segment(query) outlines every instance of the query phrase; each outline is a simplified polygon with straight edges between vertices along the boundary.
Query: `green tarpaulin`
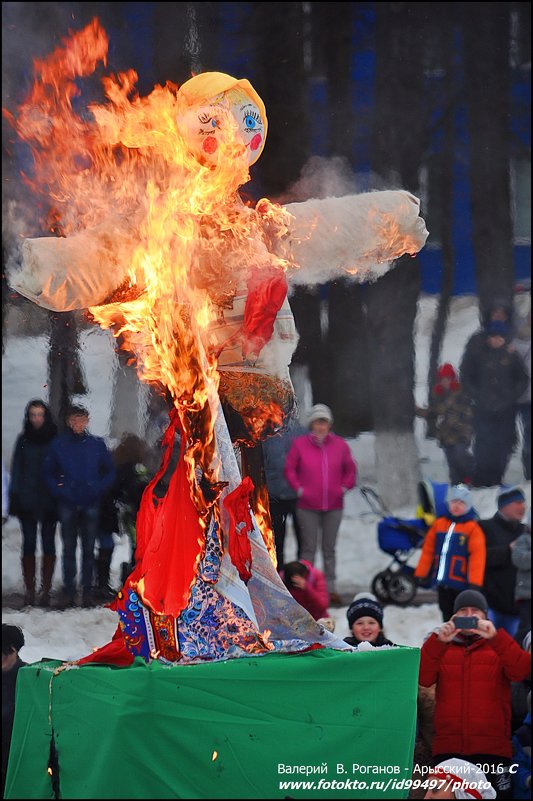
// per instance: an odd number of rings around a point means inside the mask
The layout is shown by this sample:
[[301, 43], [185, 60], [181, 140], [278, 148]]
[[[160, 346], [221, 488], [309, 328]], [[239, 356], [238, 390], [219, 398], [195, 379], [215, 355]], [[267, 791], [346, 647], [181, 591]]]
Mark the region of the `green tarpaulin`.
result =
[[[155, 661], [148, 665], [138, 658], [129, 669], [91, 665], [54, 672], [61, 662], [42, 662], [20, 669], [17, 685], [16, 712], [5, 797], [10, 799], [61, 798], [69, 799], [356, 798], [406, 798], [401, 781], [411, 777], [415, 730], [419, 649], [392, 648], [350, 653], [322, 649], [294, 655], [279, 654], [186, 666], [165, 666]], [[51, 777], [49, 767], [51, 752], [53, 769]]]

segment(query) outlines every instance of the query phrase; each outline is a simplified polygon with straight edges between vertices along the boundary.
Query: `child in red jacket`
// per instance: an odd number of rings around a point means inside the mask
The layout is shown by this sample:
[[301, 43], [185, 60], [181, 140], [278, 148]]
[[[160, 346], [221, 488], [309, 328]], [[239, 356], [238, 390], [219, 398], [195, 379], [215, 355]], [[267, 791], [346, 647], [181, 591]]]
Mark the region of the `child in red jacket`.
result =
[[328, 617], [328, 605], [329, 597], [326, 580], [324, 574], [305, 560], [300, 560], [287, 563], [280, 575], [292, 596], [303, 607], [317, 620]]

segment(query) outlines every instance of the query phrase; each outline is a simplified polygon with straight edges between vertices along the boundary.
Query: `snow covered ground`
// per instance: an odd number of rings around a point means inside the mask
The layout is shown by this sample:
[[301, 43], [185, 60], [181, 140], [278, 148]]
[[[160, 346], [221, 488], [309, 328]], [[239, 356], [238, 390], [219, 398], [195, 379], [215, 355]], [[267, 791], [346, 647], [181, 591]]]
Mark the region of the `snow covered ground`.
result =
[[[109, 642], [117, 626], [117, 615], [105, 608], [64, 610], [14, 609], [5, 605], [5, 599], [23, 591], [20, 567], [20, 549], [21, 537], [17, 520], [10, 518], [2, 530], [2, 621], [22, 626], [27, 641], [20, 655], [28, 663], [43, 658], [76, 659]], [[28, 400], [35, 398], [47, 399], [47, 342], [44, 336], [8, 336], [2, 364], [3, 383], [2, 457], [8, 470], [13, 446], [22, 425], [23, 410]], [[345, 596], [360, 588], [368, 589], [373, 576], [390, 563], [390, 557], [378, 549], [377, 524], [380, 518], [372, 512], [358, 488], [347, 494], [345, 513], [338, 542], [338, 591]], [[80, 399], [91, 411], [91, 432], [108, 438], [114, 369], [117, 363], [110, 334], [95, 327], [83, 332], [81, 339], [82, 362], [90, 391]], [[420, 646], [427, 632], [441, 622], [437, 605], [429, 603], [403, 608], [387, 605], [385, 613], [385, 630], [388, 637], [398, 644]], [[472, 297], [459, 297], [453, 301], [440, 361], [448, 361], [457, 367], [467, 338], [478, 326], [477, 301]], [[421, 297], [416, 327], [416, 402], [424, 405], [427, 397], [426, 379], [431, 335], [437, 300], [432, 297]], [[424, 439], [424, 422], [416, 420], [415, 429], [424, 479], [448, 482], [445, 460], [436, 442]], [[376, 487], [373, 434], [363, 434], [349, 442], [359, 468], [359, 485]], [[483, 518], [494, 514], [497, 488], [474, 490], [475, 508]], [[524, 482], [518, 453], [511, 459], [505, 483], [523, 485], [530, 505], [530, 482]], [[112, 566], [113, 585], [118, 586], [120, 563], [129, 559], [128, 543], [117, 537]], [[337, 623], [336, 632], [342, 637], [349, 633], [344, 608], [330, 610]], [[398, 517], [413, 518], [414, 508], [392, 509]], [[295, 558], [294, 538], [289, 536], [286, 558]], [[60, 557], [54, 575], [54, 589], [60, 589]], [[530, 303], [524, 295], [518, 299], [522, 303]], [[58, 535], [58, 557], [62, 553]]]

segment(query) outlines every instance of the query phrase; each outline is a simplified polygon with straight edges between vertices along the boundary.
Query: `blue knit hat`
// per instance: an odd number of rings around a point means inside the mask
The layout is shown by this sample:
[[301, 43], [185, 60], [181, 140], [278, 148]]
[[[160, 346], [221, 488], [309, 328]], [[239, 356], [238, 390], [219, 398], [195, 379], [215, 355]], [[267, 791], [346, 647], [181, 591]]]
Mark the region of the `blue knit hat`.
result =
[[366, 593], [359, 593], [354, 599], [347, 610], [346, 614], [350, 628], [356, 620], [362, 617], [370, 617], [374, 619], [382, 626], [383, 622], [383, 610], [377, 599], [373, 595]]
[[451, 501], [458, 500], [463, 502], [468, 510], [472, 509], [472, 496], [468, 487], [462, 483], [457, 485], [453, 485], [448, 488], [446, 499], [447, 505]]
[[497, 506], [499, 510], [511, 503], [518, 502], [526, 502], [525, 494], [523, 490], [520, 486], [516, 485], [517, 486], [505, 487], [501, 487], [497, 496]]

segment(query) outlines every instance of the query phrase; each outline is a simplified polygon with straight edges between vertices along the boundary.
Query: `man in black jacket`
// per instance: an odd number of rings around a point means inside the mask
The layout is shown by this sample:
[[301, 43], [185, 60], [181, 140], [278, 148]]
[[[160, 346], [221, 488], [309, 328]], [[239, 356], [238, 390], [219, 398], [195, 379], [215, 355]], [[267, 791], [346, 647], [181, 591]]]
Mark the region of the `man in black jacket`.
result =
[[511, 330], [505, 322], [494, 321], [489, 324], [482, 339], [476, 348], [467, 345], [461, 363], [461, 381], [463, 389], [473, 402], [474, 446], [474, 466], [473, 487], [492, 486], [501, 484], [516, 441], [516, 417], [518, 400], [527, 388], [529, 380], [523, 359], [509, 345]]
[[519, 616], [515, 601], [516, 568], [511, 561], [511, 550], [516, 539], [522, 534], [526, 527], [522, 522], [526, 509], [526, 501], [524, 491], [518, 486], [500, 488], [497, 498], [498, 511], [492, 518], [479, 521], [486, 538], [486, 564], [483, 590], [488, 602], [489, 608], [488, 616], [497, 628], [503, 628], [514, 638], [519, 624]]

